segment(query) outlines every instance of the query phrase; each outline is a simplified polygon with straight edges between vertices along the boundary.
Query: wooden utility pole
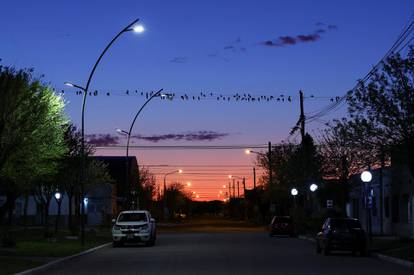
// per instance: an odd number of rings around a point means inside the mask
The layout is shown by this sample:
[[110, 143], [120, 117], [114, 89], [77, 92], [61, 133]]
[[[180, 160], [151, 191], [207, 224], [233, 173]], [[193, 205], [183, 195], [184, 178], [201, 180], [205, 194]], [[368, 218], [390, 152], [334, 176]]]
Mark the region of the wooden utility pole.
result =
[[240, 192], [239, 183], [239, 179], [237, 182], [237, 198], [240, 198]]
[[305, 134], [305, 119], [304, 110], [303, 97], [303, 93], [300, 89], [299, 93], [300, 95], [300, 123], [301, 127], [300, 128], [301, 134], [301, 138], [302, 142], [303, 142]]
[[273, 180], [272, 179], [272, 159], [271, 150], [272, 150], [271, 146], [271, 142], [268, 142], [268, 165], [269, 181], [269, 186], [271, 185]]
[[253, 168], [253, 184], [255, 190], [256, 188], [256, 170], [254, 166]]

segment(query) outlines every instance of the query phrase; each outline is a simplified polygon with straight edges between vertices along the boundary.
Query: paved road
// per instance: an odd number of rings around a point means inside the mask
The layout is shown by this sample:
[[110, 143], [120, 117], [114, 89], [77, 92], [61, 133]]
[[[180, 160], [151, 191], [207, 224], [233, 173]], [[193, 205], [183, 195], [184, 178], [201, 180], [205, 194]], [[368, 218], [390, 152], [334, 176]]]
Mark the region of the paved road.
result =
[[275, 237], [271, 238], [264, 233], [171, 233], [160, 235], [156, 247], [146, 247], [138, 246], [118, 248], [108, 247], [73, 260], [53, 269], [49, 270], [44, 274], [69, 274], [73, 275], [86, 274], [319, 274], [349, 275], [368, 274], [373, 274], [377, 275], [388, 274], [396, 275], [401, 274], [413, 275], [414, 271], [406, 268], [369, 257], [355, 257], [348, 254], [337, 254], [326, 256], [316, 254], [314, 244], [307, 241], [296, 239]]

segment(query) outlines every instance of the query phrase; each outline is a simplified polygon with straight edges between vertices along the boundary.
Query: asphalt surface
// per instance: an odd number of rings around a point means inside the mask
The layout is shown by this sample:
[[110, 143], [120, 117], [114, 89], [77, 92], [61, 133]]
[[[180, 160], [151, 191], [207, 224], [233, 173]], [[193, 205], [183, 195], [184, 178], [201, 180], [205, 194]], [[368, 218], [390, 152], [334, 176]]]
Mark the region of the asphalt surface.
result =
[[266, 233], [170, 233], [159, 235], [156, 246], [152, 247], [146, 247], [137, 245], [119, 248], [106, 247], [90, 254], [74, 259], [44, 272], [44, 274], [69, 274], [73, 275], [86, 274], [319, 274], [350, 275], [365, 274], [373, 274], [377, 275], [388, 274], [396, 275], [401, 274], [414, 275], [414, 270], [373, 258], [355, 256], [345, 253], [339, 253], [328, 256], [316, 254], [315, 245], [308, 241], [293, 238], [275, 237], [270, 238]]

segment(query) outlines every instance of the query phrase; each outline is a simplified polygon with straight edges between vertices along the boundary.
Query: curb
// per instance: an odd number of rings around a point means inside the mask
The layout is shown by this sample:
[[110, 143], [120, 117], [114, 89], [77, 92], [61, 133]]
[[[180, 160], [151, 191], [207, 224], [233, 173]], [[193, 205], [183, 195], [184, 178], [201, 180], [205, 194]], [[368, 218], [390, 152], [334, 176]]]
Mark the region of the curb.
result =
[[[414, 268], [414, 262], [409, 261], [398, 258], [393, 257], [382, 254], [376, 253], [371, 253], [372, 256], [381, 260], [407, 267], [412, 268]], [[302, 240], [310, 241], [311, 242], [315, 242], [315, 239], [310, 237], [299, 235], [298, 238]]]
[[299, 234], [298, 239], [305, 240], [312, 242], [316, 242], [314, 238], [309, 237], [301, 235], [300, 236]]
[[112, 244], [113, 243], [109, 242], [99, 246], [91, 248], [87, 250], [80, 252], [80, 253], [68, 256], [55, 260], [40, 266], [17, 273], [14, 274], [16, 275], [21, 275], [34, 274], [38, 272], [45, 271], [57, 265], [72, 259], [91, 253], [97, 250], [108, 246]]
[[392, 263], [407, 267], [412, 268], [414, 268], [414, 262], [408, 261], [409, 260], [404, 260], [402, 259], [389, 256], [377, 253], [372, 253], [373, 256], [379, 259]]

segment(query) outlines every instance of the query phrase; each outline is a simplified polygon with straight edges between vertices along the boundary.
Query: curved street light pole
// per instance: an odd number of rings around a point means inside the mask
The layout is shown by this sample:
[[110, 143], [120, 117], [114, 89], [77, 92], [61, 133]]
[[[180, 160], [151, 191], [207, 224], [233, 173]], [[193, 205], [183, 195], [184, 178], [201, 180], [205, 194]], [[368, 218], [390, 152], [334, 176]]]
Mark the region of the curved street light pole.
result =
[[[132, 186], [129, 180], [129, 171], [130, 173], [129, 164], [129, 150], [130, 140], [133, 128], [138, 117], [146, 105], [154, 98], [160, 96], [163, 90], [162, 88], [155, 93], [143, 104], [134, 117], [131, 124], [128, 132], [117, 129], [118, 132], [121, 132], [127, 135], [126, 156], [126, 174], [125, 176], [128, 187], [130, 194], [129, 194], [131, 197], [132, 187]], [[134, 194], [130, 200], [133, 210], [135, 203], [135, 196]], [[138, 180], [140, 175], [139, 172], [139, 168], [138, 161], [137, 159], [138, 173]], [[138, 199], [136, 208], [139, 209], [139, 201]]]
[[81, 118], [81, 157], [80, 188], [81, 215], [81, 231], [81, 244], [84, 245], [85, 243], [85, 220], [84, 216], [85, 212], [84, 199], [84, 173], [86, 160], [85, 157], [85, 141], [84, 130], [85, 126], [84, 117], [85, 111], [86, 99], [91, 81], [96, 69], [102, 58], [115, 41], [124, 33], [135, 29], [130, 28], [140, 20], [136, 19], [120, 31], [109, 43], [104, 49], [98, 58], [93, 67], [90, 73], [85, 87], [84, 87], [67, 82], [64, 84], [72, 87], [79, 88], [83, 93], [82, 105]]
[[163, 180], [164, 186], [163, 191], [164, 189], [163, 196], [163, 201], [164, 215], [164, 219], [167, 219], [167, 217], [169, 213], [168, 209], [166, 205], [166, 196], [165, 198], [166, 192], [166, 180], [167, 176], [173, 174], [178, 173], [182, 173], [182, 170], [180, 169], [172, 171], [171, 172], [165, 173], [164, 178], [164, 182]]

